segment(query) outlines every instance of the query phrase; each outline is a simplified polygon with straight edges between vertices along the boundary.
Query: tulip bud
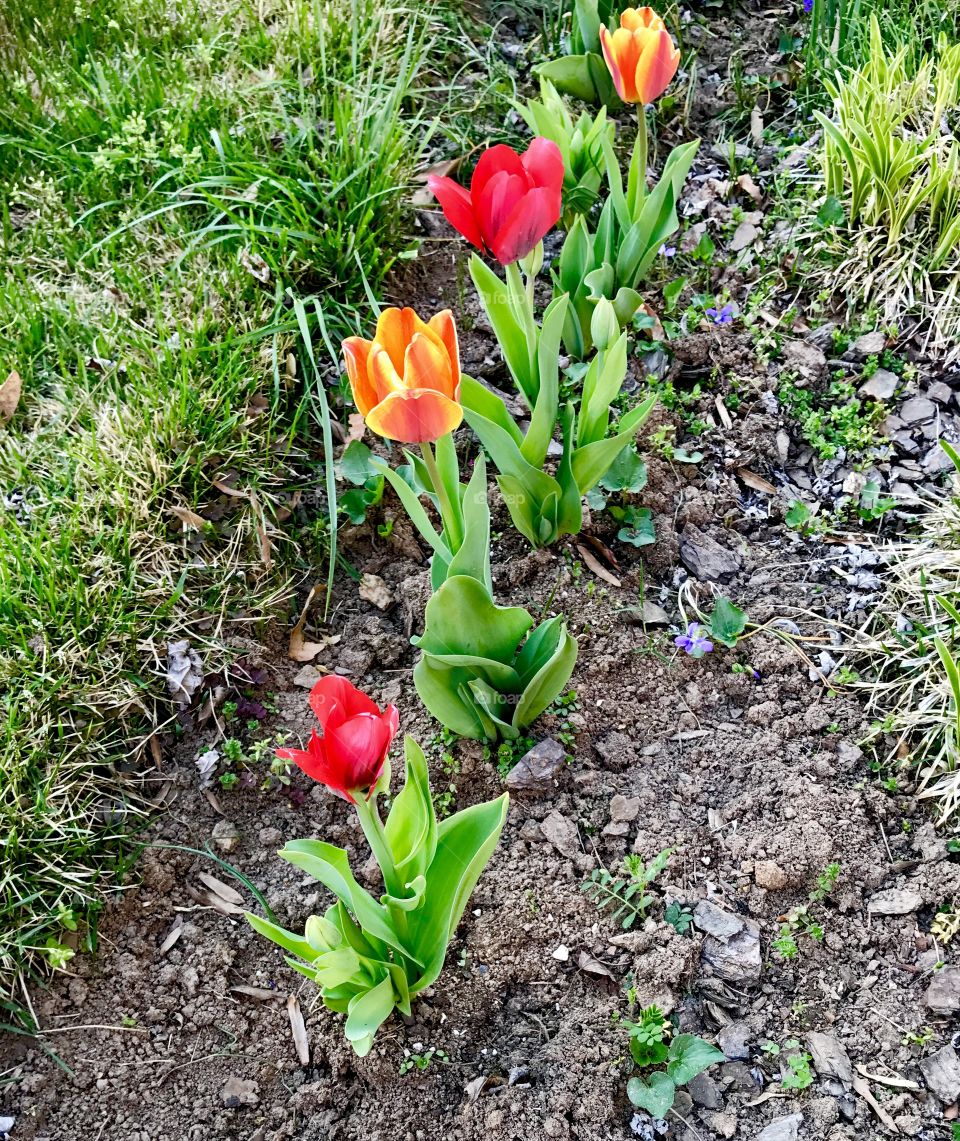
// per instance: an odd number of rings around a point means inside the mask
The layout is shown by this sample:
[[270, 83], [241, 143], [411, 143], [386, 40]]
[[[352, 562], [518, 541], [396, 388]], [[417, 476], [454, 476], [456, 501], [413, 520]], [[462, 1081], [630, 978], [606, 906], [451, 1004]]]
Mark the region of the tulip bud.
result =
[[620, 327], [613, 304], [607, 298], [600, 298], [592, 314], [590, 327], [591, 337], [596, 348], [600, 351], [605, 351], [611, 348], [620, 336]]
[[520, 259], [520, 265], [529, 279], [537, 276], [542, 268], [544, 256], [543, 242], [539, 241], [529, 253]]

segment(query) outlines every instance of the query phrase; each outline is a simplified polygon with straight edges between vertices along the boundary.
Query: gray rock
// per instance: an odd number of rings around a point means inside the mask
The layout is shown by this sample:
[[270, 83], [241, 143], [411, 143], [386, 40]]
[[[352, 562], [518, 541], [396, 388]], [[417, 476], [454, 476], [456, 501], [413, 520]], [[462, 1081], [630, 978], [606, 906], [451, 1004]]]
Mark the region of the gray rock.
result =
[[853, 1081], [853, 1069], [846, 1049], [834, 1035], [821, 1032], [810, 1032], [806, 1039], [814, 1068], [819, 1075], [837, 1079], [849, 1087]]
[[783, 345], [783, 355], [787, 367], [798, 372], [801, 377], [807, 380], [817, 380], [827, 369], [827, 359], [823, 351], [810, 341], [796, 340], [790, 340]]
[[960, 1011], [960, 967], [945, 967], [934, 975], [924, 997], [925, 1004], [932, 1011], [939, 1014], [953, 1014]]
[[858, 389], [861, 396], [887, 401], [892, 398], [900, 379], [896, 374], [879, 367], [870, 378]]
[[719, 1090], [715, 1081], [707, 1073], [700, 1073], [687, 1083], [687, 1089], [694, 1103], [703, 1108], [712, 1110], [720, 1108], [722, 1101]]
[[960, 1059], [952, 1045], [948, 1044], [920, 1061], [919, 1066], [928, 1089], [942, 1102], [952, 1104], [960, 1098]]
[[805, 335], [805, 339], [820, 348], [824, 350], [830, 349], [833, 344], [833, 337], [838, 328], [837, 324], [833, 322], [825, 322], [825, 323], [809, 331]]
[[742, 560], [739, 555], [718, 543], [713, 537], [691, 524], [686, 524], [680, 538], [680, 557], [687, 569], [700, 581], [716, 581], [733, 574], [741, 568]]
[[221, 1100], [226, 1108], [238, 1108], [244, 1106], [250, 1107], [258, 1105], [259, 1099], [259, 1088], [256, 1081], [249, 1079], [241, 1079], [231, 1075], [226, 1082], [221, 1091]]
[[736, 1135], [738, 1122], [735, 1114], [727, 1112], [705, 1112], [700, 1115], [705, 1125], [721, 1138], [730, 1139]]
[[612, 797], [610, 803], [610, 814], [612, 822], [631, 822], [637, 819], [641, 806], [641, 802], [639, 797], [628, 798], [618, 794]]
[[937, 412], [937, 406], [930, 400], [919, 395], [906, 400], [899, 410], [899, 417], [905, 424], [918, 424], [933, 419]]
[[239, 847], [240, 839], [237, 827], [231, 820], [220, 820], [215, 825], [212, 832], [213, 843], [222, 851], [228, 853], [235, 851]]
[[882, 331], [878, 330], [861, 335], [850, 347], [843, 356], [854, 359], [864, 359], [869, 356], [881, 353], [886, 345], [886, 336]]
[[629, 624], [639, 625], [668, 626], [671, 620], [665, 609], [661, 606], [645, 599], [641, 607], [627, 609], [621, 612], [621, 619]]
[[617, 771], [627, 768], [636, 758], [636, 753], [633, 741], [626, 734], [615, 730], [594, 744], [598, 754], [610, 769]]
[[737, 227], [728, 246], [729, 252], [738, 252], [746, 248], [751, 245], [759, 234], [758, 228], [748, 221], [744, 220]]
[[952, 389], [945, 383], [941, 381], [931, 383], [927, 388], [926, 394], [929, 399], [934, 401], [939, 404], [945, 405], [949, 404], [953, 394]]
[[800, 1112], [777, 1118], [768, 1125], [755, 1137], [755, 1141], [797, 1141], [800, 1126], [803, 1122], [803, 1116]]
[[760, 929], [755, 921], [731, 914], [703, 900], [694, 910], [694, 921], [698, 928], [707, 933], [701, 949], [701, 963], [710, 974], [732, 984], [742, 986], [754, 984], [759, 980], [761, 969]]
[[554, 809], [542, 822], [540, 827], [544, 837], [563, 855], [572, 858], [580, 854], [581, 849], [579, 839], [578, 829], [573, 822]]
[[745, 1063], [741, 1061], [723, 1063], [720, 1068], [720, 1084], [725, 1091], [734, 1092], [754, 1093], [759, 1087], [759, 1082], [753, 1070]]
[[522, 791], [547, 792], [553, 789], [555, 780], [565, 764], [567, 756], [565, 748], [553, 738], [545, 738], [528, 751], [508, 774], [505, 782], [508, 790], [512, 792]]
[[927, 476], [935, 476], [947, 471], [952, 470], [954, 466], [952, 461], [938, 442], [926, 453], [922, 462], [923, 470]]
[[867, 904], [868, 912], [875, 915], [886, 916], [896, 916], [910, 914], [920, 909], [923, 903], [922, 897], [916, 891], [895, 888], [881, 891], [873, 895]]
[[729, 1060], [749, 1060], [751, 1056], [749, 1045], [753, 1037], [753, 1033], [747, 1023], [738, 1021], [722, 1027], [717, 1036], [718, 1045]]

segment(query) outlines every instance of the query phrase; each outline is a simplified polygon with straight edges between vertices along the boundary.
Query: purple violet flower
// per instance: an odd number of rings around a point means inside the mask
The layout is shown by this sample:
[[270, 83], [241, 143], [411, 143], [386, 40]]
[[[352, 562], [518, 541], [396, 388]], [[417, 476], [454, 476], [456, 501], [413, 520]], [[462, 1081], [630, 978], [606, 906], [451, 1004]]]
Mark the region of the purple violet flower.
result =
[[677, 251], [676, 246], [667, 246], [666, 244], [662, 244], [659, 248], [659, 255], [666, 258], [671, 258], [675, 256]]
[[705, 315], [711, 318], [715, 325], [728, 325], [733, 323], [734, 317], [734, 310], [732, 304], [726, 304], [719, 309], [713, 307], [709, 308], [705, 311]]
[[813, 9], [814, 0], [803, 0], [803, 11], [807, 14], [811, 14]]
[[677, 636], [674, 641], [676, 646], [695, 658], [699, 658], [713, 649], [713, 643], [707, 639], [700, 624], [696, 622], [690, 622], [685, 633]]

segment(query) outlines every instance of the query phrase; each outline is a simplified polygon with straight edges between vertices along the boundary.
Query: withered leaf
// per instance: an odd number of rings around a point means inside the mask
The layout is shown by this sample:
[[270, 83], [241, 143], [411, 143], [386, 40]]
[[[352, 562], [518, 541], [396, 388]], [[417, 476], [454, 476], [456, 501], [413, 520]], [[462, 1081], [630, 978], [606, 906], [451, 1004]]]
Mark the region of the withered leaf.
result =
[[240, 893], [230, 886], [211, 874], [202, 872], [198, 874], [198, 879], [212, 892], [226, 902], [242, 907], [244, 900]]
[[180, 520], [183, 530], [192, 529], [198, 531], [203, 531], [208, 525], [208, 521], [195, 512], [187, 508], [174, 505], [169, 508], [170, 512]]
[[6, 379], [0, 387], [0, 424], [6, 424], [11, 420], [17, 409], [22, 394], [22, 382], [19, 373], [15, 370], [10, 372]]
[[619, 587], [621, 584], [620, 580], [603, 566], [595, 556], [589, 551], [585, 545], [577, 542], [576, 547], [588, 568], [599, 578], [613, 586]]
[[251, 998], [257, 1001], [267, 1001], [282, 997], [278, 991], [267, 988], [254, 986], [243, 984], [238, 984], [230, 987], [229, 992]]
[[327, 640], [320, 642], [307, 641], [305, 635], [305, 627], [308, 614], [313, 601], [320, 588], [314, 585], [308, 596], [300, 616], [290, 634], [288, 656], [291, 660], [299, 662], [310, 662], [313, 658], [330, 644]]
[[757, 491], [767, 494], [777, 494], [777, 488], [767, 480], [746, 468], [741, 467], [736, 469], [737, 476], [748, 486]]
[[178, 915], [164, 938], [158, 950], [158, 955], [164, 955], [172, 948], [182, 935], [183, 927], [184, 923], [182, 915]]
[[296, 995], [290, 994], [287, 1000], [287, 1010], [291, 1025], [292, 1033], [298, 1057], [302, 1065], [308, 1065], [310, 1060], [309, 1043], [302, 1013]]

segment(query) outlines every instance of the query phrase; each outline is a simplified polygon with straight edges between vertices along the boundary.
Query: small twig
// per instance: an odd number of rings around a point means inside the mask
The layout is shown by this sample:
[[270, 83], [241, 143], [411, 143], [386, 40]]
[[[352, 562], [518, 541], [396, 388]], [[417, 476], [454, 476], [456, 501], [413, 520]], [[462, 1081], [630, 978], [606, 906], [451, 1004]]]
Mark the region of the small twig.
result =
[[149, 1034], [149, 1030], [143, 1027], [101, 1024], [91, 1024], [87, 1025], [56, 1027], [36, 1031], [37, 1035], [47, 1035], [65, 1032], [86, 1031], [95, 1031], [100, 1030], [107, 1031], [130, 1032], [142, 1034]]

